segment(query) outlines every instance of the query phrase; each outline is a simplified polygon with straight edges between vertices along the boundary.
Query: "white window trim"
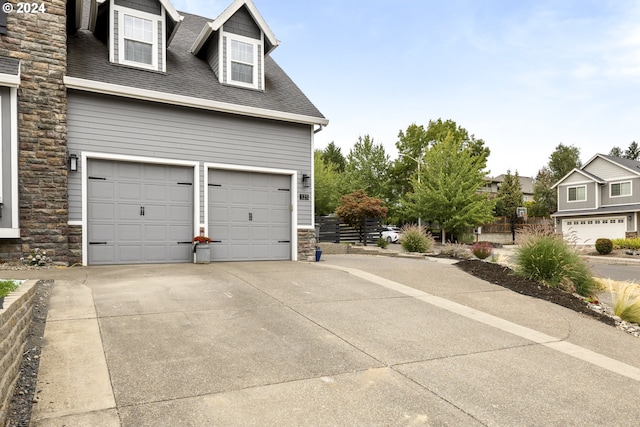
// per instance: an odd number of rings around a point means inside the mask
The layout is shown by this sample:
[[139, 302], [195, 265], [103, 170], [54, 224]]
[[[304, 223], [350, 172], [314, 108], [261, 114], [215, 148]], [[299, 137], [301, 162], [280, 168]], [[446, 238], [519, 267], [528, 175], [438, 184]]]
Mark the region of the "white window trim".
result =
[[[628, 197], [632, 195], [633, 193], [633, 184], [631, 180], [627, 180], [623, 181], [613, 182], [609, 183], [609, 197], [611, 198]], [[613, 195], [612, 192], [612, 186], [615, 184], [623, 184], [625, 183], [629, 183], [630, 190], [629, 194]]]
[[0, 204], [4, 203], [3, 196], [3, 172], [2, 174], [3, 168], [3, 139], [2, 106], [2, 96], [0, 96]]
[[[576, 203], [585, 202], [588, 200], [587, 193], [587, 186], [585, 185], [570, 185], [572, 186], [567, 186], [567, 202], [570, 203]], [[570, 200], [569, 195], [570, 191], [568, 191], [572, 188], [579, 188], [581, 187], [585, 189], [584, 191], [585, 195], [584, 199], [576, 200]]]
[[[261, 56], [263, 43], [262, 39], [255, 39], [227, 32], [223, 32], [223, 38], [226, 39], [225, 47], [226, 57], [226, 84], [254, 89], [261, 89], [258, 82], [263, 82], [264, 78], [262, 71], [263, 67], [259, 70], [259, 63], [258, 59], [260, 54]], [[253, 45], [253, 55], [254, 59], [253, 70], [253, 84], [242, 82], [231, 80], [232, 75], [231, 66], [232, 61], [231, 58], [231, 41], [233, 40]], [[258, 72], [260, 71], [262, 78], [259, 79]]]
[[[0, 228], [0, 238], [20, 238], [19, 217], [19, 203], [18, 174], [18, 114], [17, 101], [18, 103], [17, 87], [11, 87], [9, 92], [10, 94], [10, 121], [11, 129], [9, 145], [11, 153], [10, 157], [11, 169], [11, 183], [10, 196], [12, 208], [10, 212], [5, 211], [2, 213], [11, 216], [11, 228]], [[2, 137], [1, 128], [0, 130], [0, 138]]]
[[[116, 5], [112, 1], [111, 14], [110, 36], [112, 46], [110, 50], [110, 62], [133, 67], [157, 71], [159, 70], [158, 61], [158, 21], [162, 21], [164, 29], [165, 21], [165, 10], [163, 6], [161, 9], [161, 15], [156, 15]], [[132, 61], [125, 60], [124, 26], [124, 14], [135, 17], [152, 21], [152, 64], [148, 64]], [[118, 37], [115, 41], [114, 27], [115, 15], [116, 11], [118, 14]], [[164, 47], [162, 50], [162, 71], [166, 70], [166, 53]], [[119, 55], [117, 62], [115, 59], [115, 43], [117, 43]]]

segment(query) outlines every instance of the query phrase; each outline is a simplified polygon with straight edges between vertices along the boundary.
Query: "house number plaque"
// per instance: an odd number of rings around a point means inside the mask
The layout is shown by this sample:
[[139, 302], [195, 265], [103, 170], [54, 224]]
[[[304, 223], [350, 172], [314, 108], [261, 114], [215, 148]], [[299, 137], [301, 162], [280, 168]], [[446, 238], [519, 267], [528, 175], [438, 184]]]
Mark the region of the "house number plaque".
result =
[[309, 201], [310, 199], [310, 195], [306, 193], [304, 193], [299, 195], [299, 200], [305, 201]]

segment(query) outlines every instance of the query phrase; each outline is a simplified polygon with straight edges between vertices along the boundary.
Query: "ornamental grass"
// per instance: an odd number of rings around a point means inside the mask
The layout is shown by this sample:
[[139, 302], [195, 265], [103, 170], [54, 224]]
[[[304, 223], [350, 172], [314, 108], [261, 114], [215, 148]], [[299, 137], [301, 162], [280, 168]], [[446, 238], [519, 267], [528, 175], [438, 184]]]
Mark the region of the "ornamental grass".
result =
[[570, 292], [574, 292], [585, 297], [593, 295], [597, 290], [598, 286], [585, 261], [576, 250], [563, 240], [561, 236], [552, 234], [539, 230], [535, 230], [528, 234], [523, 232], [520, 246], [515, 253], [514, 261], [516, 274], [542, 283], [547, 286], [561, 289]]

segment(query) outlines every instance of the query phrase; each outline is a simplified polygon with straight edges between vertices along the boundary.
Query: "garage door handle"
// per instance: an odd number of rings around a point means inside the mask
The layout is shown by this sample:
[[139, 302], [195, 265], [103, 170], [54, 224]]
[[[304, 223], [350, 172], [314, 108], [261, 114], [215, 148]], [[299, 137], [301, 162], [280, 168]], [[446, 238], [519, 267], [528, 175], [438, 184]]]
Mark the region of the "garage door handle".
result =
[[249, 221], [252, 221], [252, 213], [249, 213]]

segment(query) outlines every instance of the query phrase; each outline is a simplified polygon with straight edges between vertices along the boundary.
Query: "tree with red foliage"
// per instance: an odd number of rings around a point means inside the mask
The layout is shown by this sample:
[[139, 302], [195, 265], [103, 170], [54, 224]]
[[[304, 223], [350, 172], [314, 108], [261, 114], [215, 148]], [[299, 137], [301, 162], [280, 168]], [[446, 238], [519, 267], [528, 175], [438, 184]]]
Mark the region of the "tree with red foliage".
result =
[[386, 218], [388, 210], [381, 199], [371, 197], [361, 191], [356, 191], [341, 197], [339, 206], [336, 210], [336, 214], [345, 222], [353, 227], [358, 231], [361, 240], [366, 246], [366, 235], [364, 237], [365, 219], [370, 218]]

